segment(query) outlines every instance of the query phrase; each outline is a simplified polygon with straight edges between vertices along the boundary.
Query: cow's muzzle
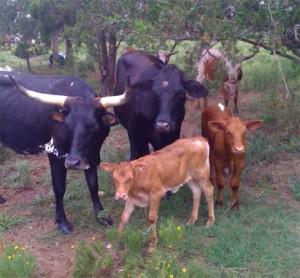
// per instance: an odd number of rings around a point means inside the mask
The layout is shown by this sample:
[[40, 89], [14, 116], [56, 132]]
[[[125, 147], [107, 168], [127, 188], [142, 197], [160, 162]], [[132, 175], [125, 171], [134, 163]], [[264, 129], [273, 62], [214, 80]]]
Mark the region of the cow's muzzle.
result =
[[244, 154], [245, 152], [245, 148], [241, 146], [242, 147], [232, 147], [232, 152], [235, 154]]
[[166, 121], [158, 121], [155, 123], [155, 127], [156, 131], [160, 132], [161, 133], [168, 133], [172, 131], [172, 124]]
[[115, 197], [116, 200], [121, 200], [119, 199], [123, 200], [127, 200], [128, 196], [125, 192], [116, 192]]
[[90, 168], [90, 165], [83, 161], [79, 159], [70, 157], [67, 157], [65, 160], [65, 166], [67, 169], [80, 170], [86, 170]]

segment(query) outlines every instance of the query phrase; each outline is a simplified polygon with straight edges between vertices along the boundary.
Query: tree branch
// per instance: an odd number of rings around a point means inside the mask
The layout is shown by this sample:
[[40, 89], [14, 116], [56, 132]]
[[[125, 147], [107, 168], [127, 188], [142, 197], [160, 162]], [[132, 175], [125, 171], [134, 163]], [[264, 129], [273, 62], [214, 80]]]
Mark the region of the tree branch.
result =
[[294, 62], [295, 63], [300, 65], [300, 59], [292, 55], [284, 53], [281, 51], [273, 48], [260, 42], [258, 42], [245, 38], [241, 37], [237, 37], [238, 40], [246, 42], [253, 45], [261, 47], [269, 51], [273, 54], [274, 52], [278, 55], [282, 57], [286, 58]]

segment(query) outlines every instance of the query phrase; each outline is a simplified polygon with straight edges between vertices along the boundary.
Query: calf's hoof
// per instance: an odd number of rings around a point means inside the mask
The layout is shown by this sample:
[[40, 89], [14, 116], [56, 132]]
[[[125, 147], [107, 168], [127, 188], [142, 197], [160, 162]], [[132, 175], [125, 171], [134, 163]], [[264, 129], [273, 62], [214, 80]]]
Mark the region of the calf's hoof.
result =
[[74, 229], [72, 223], [68, 221], [62, 221], [64, 222], [57, 223], [58, 229], [62, 232], [67, 235], [68, 234], [72, 233]]
[[208, 219], [208, 220], [205, 226], [207, 228], [209, 228], [213, 226], [215, 221], [214, 219]]
[[230, 206], [231, 210], [239, 210], [239, 202], [237, 201], [232, 203], [231, 204]]
[[197, 220], [197, 218], [192, 218], [192, 217], [187, 221], [187, 225], [193, 225]]

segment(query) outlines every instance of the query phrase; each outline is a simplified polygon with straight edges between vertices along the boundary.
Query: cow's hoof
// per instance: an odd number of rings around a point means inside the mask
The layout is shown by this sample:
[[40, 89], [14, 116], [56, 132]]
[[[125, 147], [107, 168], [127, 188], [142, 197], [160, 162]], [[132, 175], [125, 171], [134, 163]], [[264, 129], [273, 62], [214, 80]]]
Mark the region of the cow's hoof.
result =
[[6, 202], [6, 198], [5, 200], [0, 194], [0, 204], [2, 204]]
[[109, 226], [113, 225], [113, 221], [111, 217], [107, 213], [105, 210], [103, 210], [99, 212], [98, 213], [95, 218], [96, 218], [96, 221], [100, 224], [105, 226]]
[[58, 224], [58, 229], [62, 232], [67, 235], [68, 234], [72, 233], [74, 229], [72, 223], [68, 221], [65, 221]]

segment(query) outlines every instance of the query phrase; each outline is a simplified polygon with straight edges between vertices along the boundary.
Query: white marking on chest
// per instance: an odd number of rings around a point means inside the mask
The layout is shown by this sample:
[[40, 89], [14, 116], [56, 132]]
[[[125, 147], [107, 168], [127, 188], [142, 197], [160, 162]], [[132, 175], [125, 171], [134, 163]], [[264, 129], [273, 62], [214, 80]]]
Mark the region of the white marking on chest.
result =
[[131, 196], [129, 198], [131, 202], [135, 205], [139, 207], [148, 207], [149, 203], [149, 198], [148, 194], [140, 193], [139, 193], [137, 198], [135, 198]]
[[71, 88], [74, 84], [74, 82], [71, 82], [70, 84]]

